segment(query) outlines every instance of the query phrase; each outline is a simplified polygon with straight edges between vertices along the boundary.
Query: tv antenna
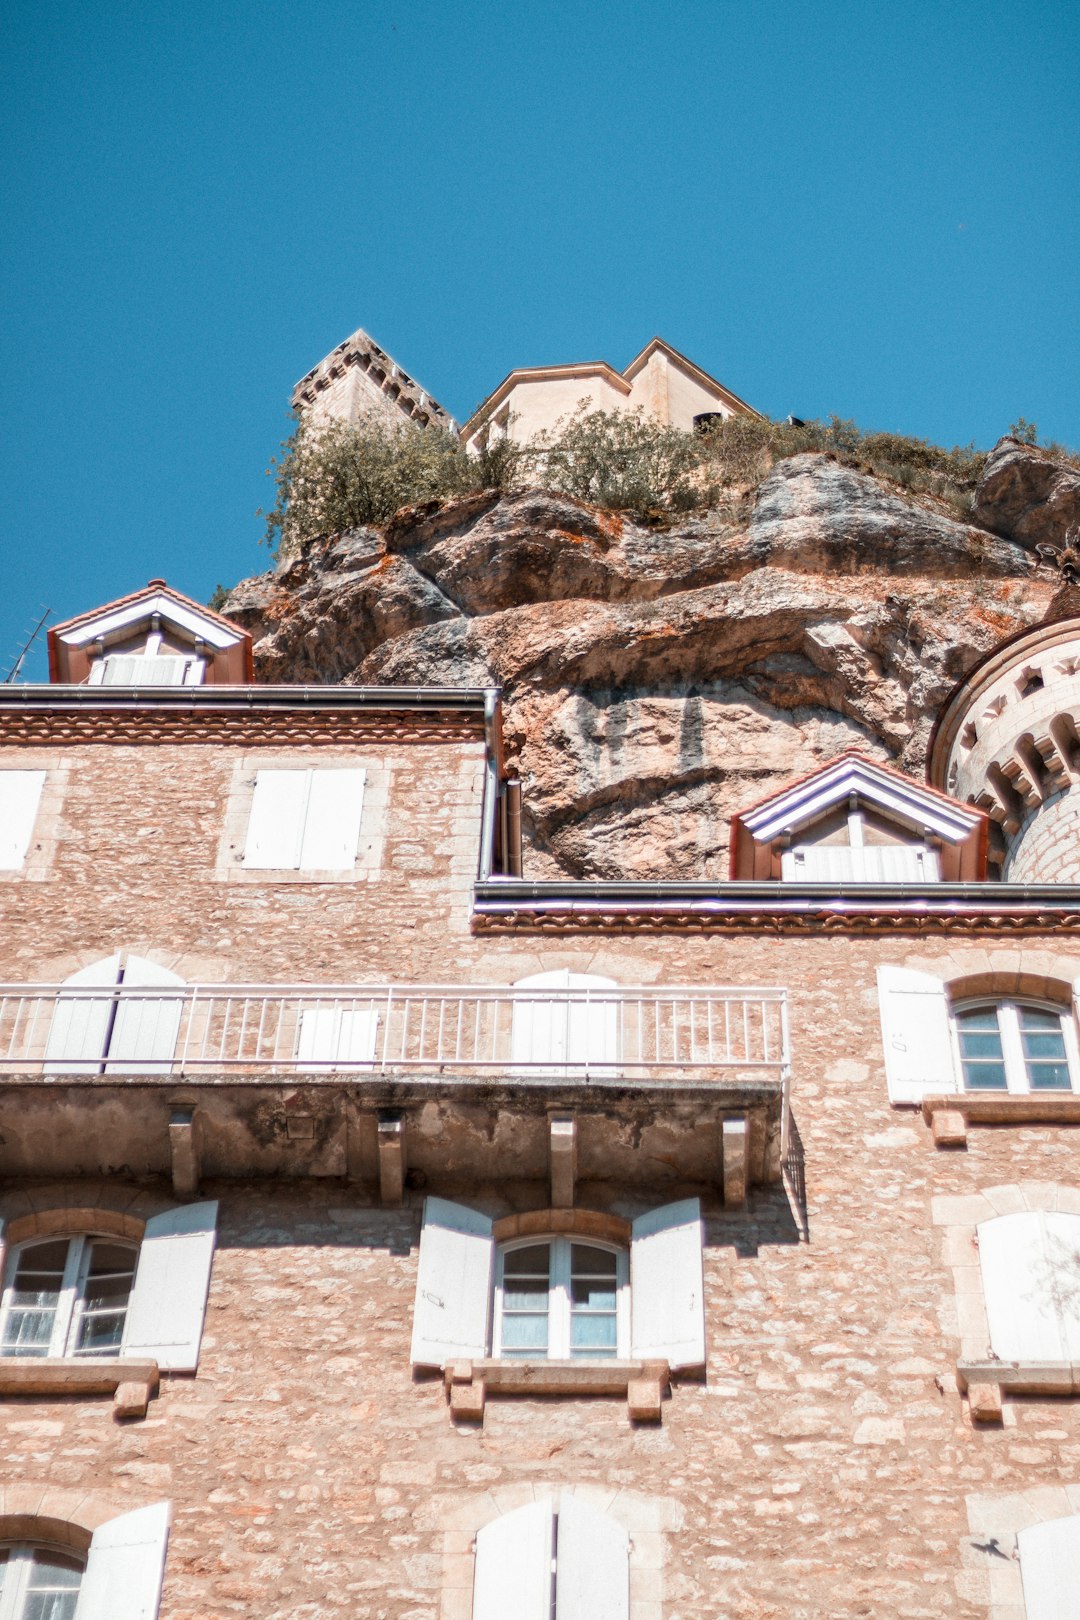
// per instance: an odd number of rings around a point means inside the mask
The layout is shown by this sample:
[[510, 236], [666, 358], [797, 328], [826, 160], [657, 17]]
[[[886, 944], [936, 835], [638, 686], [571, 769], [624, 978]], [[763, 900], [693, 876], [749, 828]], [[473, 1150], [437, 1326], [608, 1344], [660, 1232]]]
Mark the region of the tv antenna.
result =
[[45, 607], [41, 613], [39, 618], [26, 638], [18, 655], [8, 674], [3, 679], [3, 684], [12, 684], [17, 680], [27, 657], [30, 652], [37, 637], [44, 626], [51, 612], [51, 608]]

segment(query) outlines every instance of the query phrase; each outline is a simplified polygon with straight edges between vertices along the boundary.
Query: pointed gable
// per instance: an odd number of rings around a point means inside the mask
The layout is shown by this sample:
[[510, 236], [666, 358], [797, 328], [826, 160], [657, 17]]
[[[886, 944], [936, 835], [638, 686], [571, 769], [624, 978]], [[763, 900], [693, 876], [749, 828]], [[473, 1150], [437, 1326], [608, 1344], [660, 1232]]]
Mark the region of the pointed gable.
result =
[[74, 617], [49, 629], [50, 681], [65, 684], [154, 685], [247, 684], [253, 680], [252, 647], [250, 634], [219, 614], [155, 579], [141, 590]]
[[733, 879], [802, 878], [807, 881], [847, 880], [852, 881], [982, 881], [986, 874], [987, 816], [981, 811], [852, 751], [731, 818], [731, 875]]

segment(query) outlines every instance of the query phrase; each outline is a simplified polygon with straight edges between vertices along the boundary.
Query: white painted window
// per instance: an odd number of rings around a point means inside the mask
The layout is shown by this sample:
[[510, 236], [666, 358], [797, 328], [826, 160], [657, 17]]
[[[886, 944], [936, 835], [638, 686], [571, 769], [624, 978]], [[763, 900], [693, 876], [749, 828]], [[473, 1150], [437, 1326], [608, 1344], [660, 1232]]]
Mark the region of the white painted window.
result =
[[1036, 1524], [1020, 1531], [1016, 1539], [1022, 1579], [1026, 1620], [1074, 1620], [1080, 1610], [1077, 1597], [1080, 1592], [1080, 1515]]
[[1080, 1360], [1080, 1216], [1061, 1212], [1034, 1210], [995, 1217], [977, 1226], [979, 1257], [992, 1354], [1002, 1361], [1041, 1362], [1074, 1362]]
[[[184, 981], [167, 969], [135, 956], [122, 957], [119, 953], [70, 975], [57, 998], [47, 1038], [44, 1069], [48, 1073], [149, 1073], [169, 1071], [173, 1063], [184, 1002]], [[151, 993], [161, 986], [161, 994]]]
[[193, 1371], [197, 1368], [215, 1237], [217, 1204], [211, 1201], [166, 1211], [147, 1222], [141, 1245], [106, 1235], [80, 1233], [30, 1240], [15, 1248], [7, 1260], [0, 1303], [0, 1355], [18, 1357], [135, 1357], [155, 1359], [162, 1370]]
[[477, 1534], [472, 1620], [585, 1620], [629, 1620], [629, 1536], [621, 1525], [580, 1498], [564, 1492], [557, 1504], [550, 1500], [532, 1502], [489, 1523]]
[[493, 1354], [508, 1359], [608, 1359], [629, 1354], [629, 1266], [627, 1253], [615, 1247], [569, 1236], [509, 1243], [500, 1249], [496, 1290]]
[[784, 881], [886, 883], [925, 883], [940, 881], [940, 865], [936, 852], [920, 844], [871, 845], [857, 846], [821, 843], [794, 847], [781, 853], [781, 876]]
[[444, 1367], [455, 1360], [478, 1359], [490, 1354], [508, 1359], [666, 1359], [672, 1368], [697, 1367], [705, 1363], [703, 1236], [699, 1201], [692, 1199], [654, 1209], [632, 1223], [629, 1258], [617, 1245], [562, 1234], [513, 1241], [496, 1251], [490, 1218], [463, 1205], [428, 1197], [421, 1234], [412, 1345], [413, 1364]]
[[265, 769], [257, 771], [243, 862], [244, 868], [258, 870], [349, 870], [354, 866], [358, 849], [366, 772], [359, 768], [319, 768], [315, 769]]
[[1005, 1000], [958, 1004], [953, 1014], [959, 1066], [965, 1090], [1020, 1093], [1075, 1090], [1078, 1070], [1075, 1026], [1071, 1010], [1033, 1002]]
[[30, 844], [47, 772], [38, 770], [0, 770], [0, 870], [17, 871], [22, 869]]
[[618, 988], [614, 979], [556, 969], [519, 980], [514, 986], [511, 1061], [515, 1066], [535, 1066], [561, 1073], [586, 1066], [593, 1068], [617, 1067], [620, 1051], [620, 1002], [604, 993]]
[[116, 686], [189, 686], [202, 684], [206, 662], [201, 658], [167, 654], [142, 653], [138, 654], [112, 654], [96, 660], [91, 666], [87, 684]]
[[32, 1241], [17, 1247], [8, 1263], [9, 1282], [4, 1290], [0, 1321], [0, 1355], [16, 1357], [111, 1356], [119, 1355], [137, 1258], [138, 1246], [110, 1237], [80, 1235]]
[[59, 1549], [22, 1542], [0, 1546], [0, 1620], [74, 1620], [85, 1564], [81, 1558]]

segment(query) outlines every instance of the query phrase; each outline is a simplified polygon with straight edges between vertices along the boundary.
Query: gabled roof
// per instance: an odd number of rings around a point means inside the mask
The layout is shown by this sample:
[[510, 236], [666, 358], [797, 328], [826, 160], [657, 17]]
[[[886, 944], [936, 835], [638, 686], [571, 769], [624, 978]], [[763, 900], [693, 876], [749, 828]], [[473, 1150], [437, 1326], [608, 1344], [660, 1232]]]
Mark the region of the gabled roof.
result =
[[661, 352], [675, 365], [733, 409], [756, 417], [760, 414], [746, 402], [658, 336], [654, 336], [621, 373], [604, 360], [555, 365], [515, 368], [503, 380], [477, 407], [460, 431], [461, 438], [466, 441], [501, 405], [519, 382], [557, 380], [596, 376], [624, 395], [630, 394], [634, 377], [642, 370], [654, 353]]
[[852, 750], [731, 817], [731, 877], [755, 876], [755, 849], [794, 834], [850, 801], [851, 797], [920, 834], [928, 833], [958, 853], [956, 877], [966, 880], [980, 880], [985, 874], [989, 820], [983, 812]]
[[70, 618], [50, 628], [48, 635], [50, 680], [54, 682], [78, 682], [85, 679], [94, 645], [119, 640], [155, 619], [179, 632], [182, 640], [201, 643], [214, 654], [213, 663], [221, 666], [216, 679], [245, 683], [253, 679], [251, 634], [220, 614], [168, 586], [163, 579], [153, 579], [145, 588]]

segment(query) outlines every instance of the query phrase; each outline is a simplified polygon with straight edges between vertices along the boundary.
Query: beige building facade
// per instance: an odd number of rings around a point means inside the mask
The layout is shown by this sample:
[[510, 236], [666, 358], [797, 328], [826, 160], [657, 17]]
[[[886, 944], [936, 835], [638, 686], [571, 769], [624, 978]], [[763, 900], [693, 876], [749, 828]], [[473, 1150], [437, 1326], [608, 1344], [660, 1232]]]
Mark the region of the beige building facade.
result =
[[[243, 680], [167, 681], [92, 668], [107, 658], [180, 658], [221, 621], [157, 586], [57, 629], [53, 684], [0, 692], [0, 1206], [4, 1246], [0, 1374], [5, 1444], [0, 1499], [0, 1620], [518, 1620], [695, 1620], [879, 1616], [1053, 1620], [1072, 1612], [1080, 1498], [1077, 982], [1079, 893], [1066, 876], [1000, 877], [980, 788], [928, 787], [847, 757], [741, 816], [728, 883], [535, 883], [520, 867], [496, 691], [262, 687]], [[951, 701], [980, 703], [982, 670]], [[237, 630], [218, 660], [247, 655]]]

